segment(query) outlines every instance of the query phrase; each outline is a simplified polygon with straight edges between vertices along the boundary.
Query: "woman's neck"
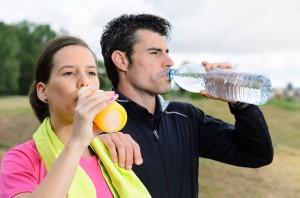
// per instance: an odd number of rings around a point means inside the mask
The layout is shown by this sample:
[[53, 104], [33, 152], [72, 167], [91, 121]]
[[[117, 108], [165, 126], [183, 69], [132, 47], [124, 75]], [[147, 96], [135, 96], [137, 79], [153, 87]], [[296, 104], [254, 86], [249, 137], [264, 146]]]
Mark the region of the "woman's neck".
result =
[[53, 114], [50, 118], [50, 120], [52, 128], [56, 135], [59, 139], [64, 145], [68, 142], [70, 137], [72, 133], [72, 126], [73, 128], [72, 122], [68, 122], [62, 121], [63, 120], [57, 118], [57, 116], [53, 116]]
[[[66, 145], [70, 139], [71, 136], [73, 131], [73, 124], [70, 122], [62, 122], [61, 119], [57, 119], [55, 116], [51, 116], [50, 119], [51, 125], [54, 132], [58, 138], [62, 143], [62, 144]], [[87, 147], [84, 152], [83, 155], [85, 157], [94, 155], [94, 152]]]

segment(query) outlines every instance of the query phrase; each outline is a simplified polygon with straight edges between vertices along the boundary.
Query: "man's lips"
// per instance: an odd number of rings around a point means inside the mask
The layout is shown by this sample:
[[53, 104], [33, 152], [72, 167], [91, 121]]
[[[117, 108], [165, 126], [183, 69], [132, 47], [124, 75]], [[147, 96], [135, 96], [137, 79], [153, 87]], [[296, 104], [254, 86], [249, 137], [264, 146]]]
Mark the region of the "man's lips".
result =
[[166, 79], [169, 80], [169, 75], [168, 77], [169, 69], [164, 69], [164, 70], [160, 72], [158, 76]]

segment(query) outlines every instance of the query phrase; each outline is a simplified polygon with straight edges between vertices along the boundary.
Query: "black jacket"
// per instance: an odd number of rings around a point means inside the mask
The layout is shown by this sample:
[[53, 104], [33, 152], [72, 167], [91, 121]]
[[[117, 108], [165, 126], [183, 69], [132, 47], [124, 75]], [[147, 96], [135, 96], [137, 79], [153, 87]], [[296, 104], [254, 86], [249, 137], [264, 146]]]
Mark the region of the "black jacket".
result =
[[271, 163], [273, 156], [273, 148], [267, 126], [263, 116], [257, 106], [249, 105], [243, 109], [230, 109], [236, 118], [236, 122], [235, 126], [224, 122], [220, 120], [204, 114], [204, 112], [187, 103], [175, 102], [166, 102], [161, 97], [157, 97], [156, 110], [154, 115], [150, 113], [143, 107], [133, 102], [119, 93], [120, 102], [125, 108], [128, 114], [128, 120], [126, 126], [122, 131], [131, 135], [134, 140], [140, 145], [142, 156], [144, 161], [142, 165], [133, 167], [133, 170], [145, 185], [153, 198], [196, 198], [198, 195], [198, 177], [199, 157], [203, 157], [234, 165], [255, 168]]

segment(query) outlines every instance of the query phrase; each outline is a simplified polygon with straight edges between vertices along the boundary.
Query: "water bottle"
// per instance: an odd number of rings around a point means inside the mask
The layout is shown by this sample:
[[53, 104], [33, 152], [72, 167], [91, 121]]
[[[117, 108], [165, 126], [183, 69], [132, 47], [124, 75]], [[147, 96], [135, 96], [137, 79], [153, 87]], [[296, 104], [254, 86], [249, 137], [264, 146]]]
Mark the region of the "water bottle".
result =
[[169, 79], [175, 81], [177, 85], [186, 90], [192, 92], [199, 93], [206, 89], [210, 95], [216, 97], [230, 101], [238, 101], [247, 103], [251, 104], [260, 105], [266, 103], [271, 94], [271, 81], [267, 78], [261, 75], [239, 72], [233, 70], [227, 69], [221, 69], [217, 68], [206, 72], [205, 68], [198, 64], [186, 64], [176, 68], [170, 68], [168, 72]]

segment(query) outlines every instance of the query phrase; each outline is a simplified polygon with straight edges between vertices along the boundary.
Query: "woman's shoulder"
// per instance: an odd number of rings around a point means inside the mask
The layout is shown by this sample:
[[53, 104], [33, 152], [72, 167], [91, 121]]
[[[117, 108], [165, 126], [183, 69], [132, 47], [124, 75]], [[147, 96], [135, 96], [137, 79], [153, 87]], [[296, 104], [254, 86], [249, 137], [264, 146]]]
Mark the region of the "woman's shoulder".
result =
[[11, 175], [15, 174], [24, 173], [23, 175], [28, 175], [32, 176], [35, 180], [40, 181], [46, 174], [46, 170], [43, 161], [40, 156], [33, 140], [30, 140], [26, 142], [16, 146], [13, 148], [7, 151], [5, 155], [3, 157], [1, 163], [1, 170], [2, 174], [4, 171], [8, 175], [12, 174]]
[[26, 192], [31, 192], [35, 189], [37, 185], [41, 183], [46, 174], [46, 170], [43, 162], [36, 148], [34, 141], [31, 140], [19, 145], [18, 145], [11, 149], [7, 151], [3, 157], [1, 162], [0, 175], [0, 186], [2, 186], [3, 193], [7, 196], [3, 197], [11, 197], [19, 193]]
[[29, 140], [12, 148], [7, 151], [7, 155], [8, 153], [21, 152], [25, 152], [29, 154], [36, 154], [38, 153], [34, 142], [33, 140]]
[[34, 164], [40, 162], [41, 159], [34, 142], [33, 140], [28, 140], [30, 141], [25, 142], [14, 147], [8, 150], [4, 155], [2, 161], [2, 163], [6, 163], [4, 162], [9, 161], [24, 163], [23, 165], [27, 164], [26, 161], [31, 163], [34, 162]]
[[32, 150], [36, 149], [34, 141], [32, 139], [30, 140], [29, 140], [21, 144], [17, 145], [13, 148], [11, 150], [17, 149], [21, 149]]

